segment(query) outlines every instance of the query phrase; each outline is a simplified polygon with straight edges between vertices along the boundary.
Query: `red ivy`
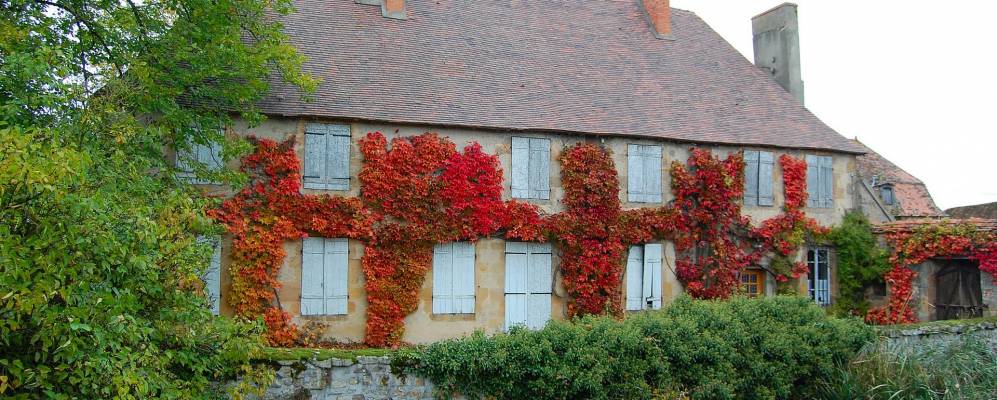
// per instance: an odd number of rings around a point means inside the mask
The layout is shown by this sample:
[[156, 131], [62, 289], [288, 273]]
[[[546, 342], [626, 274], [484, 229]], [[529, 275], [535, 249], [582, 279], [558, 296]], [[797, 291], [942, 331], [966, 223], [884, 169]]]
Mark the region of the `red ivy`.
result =
[[970, 223], [955, 223], [944, 221], [923, 225], [911, 231], [897, 231], [886, 233], [886, 239], [894, 250], [890, 260], [894, 267], [884, 277], [890, 288], [886, 306], [870, 310], [865, 317], [867, 322], [878, 324], [893, 324], [918, 322], [911, 303], [913, 294], [912, 285], [917, 273], [906, 266], [918, 264], [935, 257], [943, 258], [957, 256], [967, 256], [971, 259], [978, 261], [980, 270], [989, 273], [997, 280], [997, 234], [991, 231], [982, 230]]

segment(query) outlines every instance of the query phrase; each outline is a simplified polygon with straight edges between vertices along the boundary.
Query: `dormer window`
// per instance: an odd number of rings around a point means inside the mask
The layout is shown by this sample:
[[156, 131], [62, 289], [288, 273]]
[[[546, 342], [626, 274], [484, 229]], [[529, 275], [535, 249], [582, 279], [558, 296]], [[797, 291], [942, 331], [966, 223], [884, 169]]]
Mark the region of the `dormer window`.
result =
[[892, 185], [883, 185], [879, 188], [881, 199], [885, 205], [894, 205], [895, 201], [893, 188]]

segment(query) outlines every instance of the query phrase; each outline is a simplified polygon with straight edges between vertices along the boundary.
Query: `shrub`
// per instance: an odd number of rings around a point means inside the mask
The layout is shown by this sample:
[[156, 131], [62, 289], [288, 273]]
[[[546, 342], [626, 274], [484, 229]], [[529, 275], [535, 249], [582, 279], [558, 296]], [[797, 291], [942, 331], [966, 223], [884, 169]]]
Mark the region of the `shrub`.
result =
[[836, 365], [845, 362], [874, 337], [873, 330], [856, 319], [834, 319], [806, 299], [791, 297], [756, 299], [737, 298], [725, 301], [692, 300], [684, 296], [662, 311], [638, 313], [621, 321], [606, 317], [588, 317], [569, 322], [553, 321], [542, 331], [517, 330], [488, 337], [478, 333], [471, 337], [432, 344], [416, 356], [411, 370], [432, 380], [444, 395], [460, 393], [468, 396], [513, 399], [543, 398], [548, 399], [640, 399], [687, 396], [693, 399], [805, 398], [819, 377], [832, 373]]
[[886, 251], [878, 245], [867, 218], [861, 212], [851, 212], [845, 216], [841, 225], [834, 228], [830, 233], [829, 238], [836, 249], [837, 261], [837, 273], [839, 293], [832, 310], [836, 315], [865, 315], [869, 307], [868, 302], [865, 298], [865, 288], [877, 283], [883, 284], [883, 275], [891, 269]]
[[882, 342], [873, 344], [861, 352], [857, 358], [843, 367], [821, 384], [822, 389], [821, 398], [830, 400], [839, 399], [887, 399], [894, 400], [917, 399], [946, 399], [987, 400], [997, 398], [997, 350], [976, 338], [969, 337], [961, 340], [913, 345]]

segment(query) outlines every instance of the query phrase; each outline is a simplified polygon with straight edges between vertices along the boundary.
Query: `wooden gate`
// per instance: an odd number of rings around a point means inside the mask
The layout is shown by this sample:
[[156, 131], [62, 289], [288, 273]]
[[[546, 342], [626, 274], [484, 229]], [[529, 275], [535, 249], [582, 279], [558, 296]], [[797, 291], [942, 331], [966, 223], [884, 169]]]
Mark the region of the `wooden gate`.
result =
[[937, 262], [942, 266], [935, 275], [936, 291], [936, 320], [942, 320], [981, 317], [983, 313], [983, 308], [980, 270], [975, 262], [968, 260], [946, 260]]

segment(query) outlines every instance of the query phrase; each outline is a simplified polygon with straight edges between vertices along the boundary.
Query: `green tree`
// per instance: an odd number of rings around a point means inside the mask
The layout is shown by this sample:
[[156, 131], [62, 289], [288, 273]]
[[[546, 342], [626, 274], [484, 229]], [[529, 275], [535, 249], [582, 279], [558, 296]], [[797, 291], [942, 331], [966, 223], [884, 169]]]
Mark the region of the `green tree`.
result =
[[[164, 1], [48, 0], [0, 0], [0, 398], [209, 398], [221, 395], [210, 383], [240, 374], [264, 380], [269, 373], [252, 369], [248, 362], [262, 346], [259, 322], [213, 317], [207, 309], [200, 278], [206, 269], [210, 249], [197, 243], [196, 235], [219, 233], [202, 214], [207, 201], [183, 181], [164, 157], [164, 148], [189, 149], [192, 144], [224, 143], [227, 160], [238, 155], [247, 146], [235, 140], [226, 141], [220, 130], [199, 127], [227, 127], [236, 116], [252, 123], [262, 120], [256, 105], [274, 79], [285, 79], [308, 93], [316, 83], [300, 73], [301, 59], [270, 16], [291, 11], [287, 0], [168, 0]], [[237, 180], [237, 173], [196, 167], [199, 178]]]
[[846, 214], [841, 225], [833, 228], [828, 238], [833, 243], [837, 256], [837, 275], [839, 292], [833, 308], [834, 313], [841, 315], [865, 315], [869, 305], [865, 297], [865, 290], [873, 284], [883, 284], [883, 276], [890, 268], [886, 251], [879, 246], [868, 219], [860, 212], [854, 211]]

